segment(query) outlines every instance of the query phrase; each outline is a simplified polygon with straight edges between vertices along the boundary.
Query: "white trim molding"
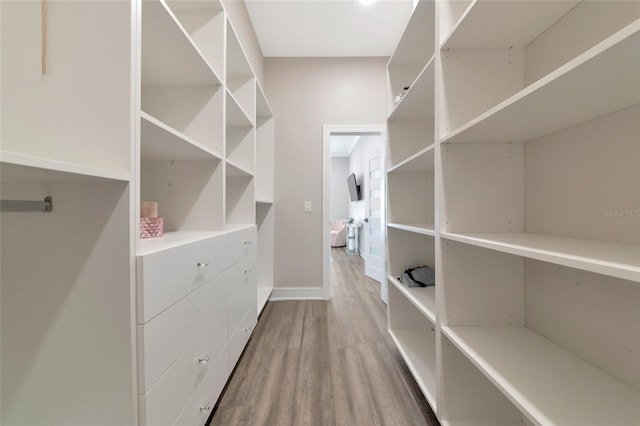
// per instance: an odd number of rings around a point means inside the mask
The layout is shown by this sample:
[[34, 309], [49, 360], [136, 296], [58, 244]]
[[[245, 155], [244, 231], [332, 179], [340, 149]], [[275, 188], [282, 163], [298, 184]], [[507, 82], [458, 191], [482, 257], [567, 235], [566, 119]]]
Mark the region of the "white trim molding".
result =
[[325, 300], [323, 289], [322, 287], [285, 287], [279, 288], [275, 287], [272, 292], [269, 301], [296, 300]]

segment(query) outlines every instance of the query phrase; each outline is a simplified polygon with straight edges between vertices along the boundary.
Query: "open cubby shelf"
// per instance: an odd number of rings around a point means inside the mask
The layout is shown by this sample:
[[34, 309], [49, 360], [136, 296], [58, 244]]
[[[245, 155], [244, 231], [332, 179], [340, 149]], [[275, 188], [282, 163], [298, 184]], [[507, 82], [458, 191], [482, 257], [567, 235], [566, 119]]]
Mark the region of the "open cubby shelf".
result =
[[[478, 367], [534, 424], [636, 424], [639, 419], [640, 393], [604, 372], [525, 327], [443, 327], [443, 332], [473, 364]], [[504, 361], [508, 353], [508, 362]]]
[[[640, 102], [640, 90], [629, 90], [637, 81], [640, 70], [640, 58], [633, 53], [640, 50], [640, 20], [637, 20], [566, 64], [450, 133], [443, 138], [442, 143], [477, 143], [516, 142], [528, 141], [619, 110]], [[528, 116], [527, 120], [517, 119]]]
[[442, 232], [442, 238], [521, 256], [623, 279], [640, 282], [640, 246], [627, 244], [569, 238], [557, 236], [528, 233], [448, 233]]

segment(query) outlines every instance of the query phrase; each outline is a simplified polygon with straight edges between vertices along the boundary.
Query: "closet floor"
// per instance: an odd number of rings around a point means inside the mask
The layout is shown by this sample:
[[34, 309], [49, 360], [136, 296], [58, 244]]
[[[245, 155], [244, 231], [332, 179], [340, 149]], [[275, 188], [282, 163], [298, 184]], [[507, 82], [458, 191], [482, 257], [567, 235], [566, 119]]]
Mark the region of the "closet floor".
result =
[[333, 248], [331, 268], [332, 299], [328, 301], [287, 301], [269, 302], [265, 307], [253, 335], [212, 416], [210, 425], [391, 425], [439, 425], [438, 421], [416, 384], [387, 331], [386, 307], [381, 300], [379, 284], [364, 275], [364, 263], [359, 256], [346, 256], [343, 248]]

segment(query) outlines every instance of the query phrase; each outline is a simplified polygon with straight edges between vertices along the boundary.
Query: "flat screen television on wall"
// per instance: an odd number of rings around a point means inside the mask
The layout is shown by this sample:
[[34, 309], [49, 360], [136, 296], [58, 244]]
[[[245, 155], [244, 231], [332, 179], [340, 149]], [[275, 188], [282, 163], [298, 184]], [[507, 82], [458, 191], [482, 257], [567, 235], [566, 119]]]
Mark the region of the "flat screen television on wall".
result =
[[347, 181], [349, 192], [351, 202], [361, 200], [360, 185], [357, 184], [356, 178], [354, 173], [353, 173], [347, 178]]

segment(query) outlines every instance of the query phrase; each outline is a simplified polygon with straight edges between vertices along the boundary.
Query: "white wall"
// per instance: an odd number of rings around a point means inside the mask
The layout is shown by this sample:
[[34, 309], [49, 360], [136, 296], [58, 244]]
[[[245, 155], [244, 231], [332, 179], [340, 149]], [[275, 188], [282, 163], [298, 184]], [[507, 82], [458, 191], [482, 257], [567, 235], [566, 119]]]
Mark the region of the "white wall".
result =
[[347, 183], [347, 178], [350, 174], [349, 167], [349, 157], [332, 157], [331, 161], [330, 194], [330, 220], [350, 218], [350, 201]]
[[[275, 287], [322, 287], [322, 149], [323, 125], [384, 125], [386, 121], [386, 58], [265, 58], [265, 90], [275, 115], [276, 125], [275, 170], [275, 203], [277, 207], [275, 222]], [[309, 213], [304, 212], [304, 200], [312, 201], [313, 211]]]
[[[374, 153], [381, 154], [385, 153], [384, 138], [381, 134], [376, 136], [362, 136], [354, 148], [349, 158], [349, 173], [355, 173], [356, 179], [361, 191], [361, 201], [349, 202], [349, 217], [361, 222], [367, 217], [366, 206], [366, 199], [368, 195], [368, 190], [365, 177], [366, 173], [366, 163], [370, 157], [372, 157]], [[367, 243], [365, 239], [364, 227], [361, 227], [359, 237], [361, 257], [365, 257], [364, 248]]]

